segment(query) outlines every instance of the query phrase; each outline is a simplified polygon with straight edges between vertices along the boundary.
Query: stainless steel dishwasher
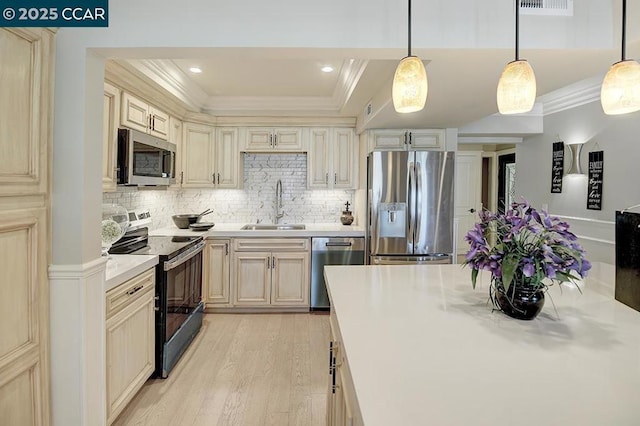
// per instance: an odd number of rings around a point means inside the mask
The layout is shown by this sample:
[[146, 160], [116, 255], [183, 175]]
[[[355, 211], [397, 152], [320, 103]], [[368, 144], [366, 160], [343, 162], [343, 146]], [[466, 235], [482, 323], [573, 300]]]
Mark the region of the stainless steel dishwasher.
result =
[[331, 238], [312, 238], [311, 284], [311, 311], [316, 311], [329, 310], [330, 305], [323, 273], [325, 265], [364, 265], [364, 238], [351, 238], [333, 237]]

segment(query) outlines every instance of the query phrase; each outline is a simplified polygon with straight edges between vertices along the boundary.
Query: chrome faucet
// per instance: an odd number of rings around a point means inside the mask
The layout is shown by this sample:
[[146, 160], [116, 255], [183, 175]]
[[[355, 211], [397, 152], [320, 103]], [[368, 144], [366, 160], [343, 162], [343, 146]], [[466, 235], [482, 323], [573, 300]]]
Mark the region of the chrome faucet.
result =
[[282, 196], [283, 190], [282, 183], [279, 178], [276, 185], [275, 194], [276, 199], [275, 202], [275, 214], [274, 223], [277, 224], [279, 220], [284, 216], [284, 212], [282, 209], [283, 205]]

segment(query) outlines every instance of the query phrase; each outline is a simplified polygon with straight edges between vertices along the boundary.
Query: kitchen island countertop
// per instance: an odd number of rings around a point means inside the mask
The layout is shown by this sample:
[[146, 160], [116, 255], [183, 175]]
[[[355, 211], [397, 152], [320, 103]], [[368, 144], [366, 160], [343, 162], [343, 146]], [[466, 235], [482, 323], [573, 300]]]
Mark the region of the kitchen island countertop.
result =
[[640, 313], [614, 300], [612, 266], [595, 264], [591, 276], [580, 283], [582, 294], [574, 285], [552, 286], [549, 292], [558, 311], [548, 296], [542, 313], [532, 321], [515, 320], [491, 309], [488, 299], [489, 274], [482, 273], [475, 291], [470, 285], [470, 271], [457, 265], [423, 266], [326, 266], [325, 272], [333, 310], [336, 317], [359, 408], [365, 425], [549, 425], [605, 425], [628, 426], [640, 424], [640, 409], [637, 398], [640, 387]]
[[126, 255], [128, 254], [118, 255], [114, 254], [109, 256], [106, 267], [105, 288], [105, 292], [124, 283], [128, 280], [153, 267], [158, 264], [159, 260], [158, 255]]
[[180, 229], [174, 226], [154, 230], [150, 232], [150, 235], [189, 236], [200, 235], [204, 238], [245, 237], [272, 237], [276, 238], [291, 237], [364, 237], [365, 232], [364, 227], [353, 225], [347, 226], [336, 223], [322, 224], [305, 224], [305, 230], [240, 230], [247, 223], [216, 223], [215, 226], [207, 231], [193, 231], [189, 229]]

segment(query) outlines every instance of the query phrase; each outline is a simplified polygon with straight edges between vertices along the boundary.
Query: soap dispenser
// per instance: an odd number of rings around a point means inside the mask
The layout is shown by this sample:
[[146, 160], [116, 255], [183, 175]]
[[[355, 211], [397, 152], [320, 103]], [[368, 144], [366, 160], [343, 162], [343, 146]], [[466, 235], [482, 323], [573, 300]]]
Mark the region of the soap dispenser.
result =
[[342, 224], [345, 225], [351, 225], [353, 222], [354, 218], [351, 211], [349, 211], [350, 202], [349, 204], [348, 200], [345, 204], [346, 210], [342, 211], [342, 214], [340, 218]]

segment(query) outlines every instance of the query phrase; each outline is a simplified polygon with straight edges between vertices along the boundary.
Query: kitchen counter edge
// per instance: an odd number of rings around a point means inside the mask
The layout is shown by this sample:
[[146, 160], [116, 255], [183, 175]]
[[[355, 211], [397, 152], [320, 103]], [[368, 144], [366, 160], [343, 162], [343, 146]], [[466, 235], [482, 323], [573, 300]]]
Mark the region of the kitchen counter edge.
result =
[[170, 227], [162, 228], [150, 231], [150, 235], [183, 236], [201, 236], [205, 239], [213, 238], [236, 237], [266, 237], [279, 238], [302, 237], [306, 238], [319, 237], [365, 237], [365, 227], [357, 226], [346, 226], [338, 224], [305, 224], [305, 230], [243, 230], [239, 229], [246, 223], [236, 224], [225, 223], [227, 224], [217, 224], [208, 231], [201, 232], [188, 229], [180, 229], [176, 227]]
[[105, 277], [105, 292], [106, 292], [124, 283], [132, 278], [149, 269], [156, 266], [159, 262], [159, 257], [156, 255], [130, 255], [125, 254], [121, 255], [111, 255], [107, 262]]

